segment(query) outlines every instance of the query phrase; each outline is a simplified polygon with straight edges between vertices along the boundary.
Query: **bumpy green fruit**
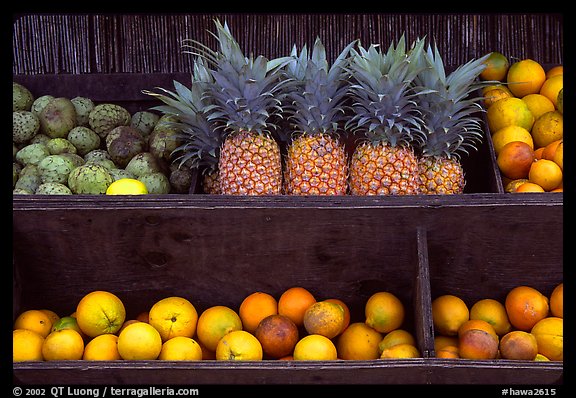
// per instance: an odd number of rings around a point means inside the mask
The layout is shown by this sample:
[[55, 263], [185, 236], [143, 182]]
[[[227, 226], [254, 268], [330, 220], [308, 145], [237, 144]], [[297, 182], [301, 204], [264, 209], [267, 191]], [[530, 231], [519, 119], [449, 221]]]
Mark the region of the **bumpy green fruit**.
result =
[[24, 110], [26, 111], [30, 111], [33, 103], [34, 102], [34, 98], [32, 94], [29, 89], [22, 85], [16, 82], [13, 82], [13, 111], [20, 111]]
[[19, 163], [23, 165], [27, 165], [31, 164], [36, 165], [45, 157], [50, 155], [48, 148], [45, 144], [39, 143], [34, 143], [25, 146], [19, 150], [16, 154], [16, 159]]
[[70, 99], [63, 97], [59, 97], [51, 100], [42, 110], [39, 115], [41, 127], [41, 132], [52, 138], [65, 138], [71, 129], [76, 126], [77, 121], [75, 108]]
[[71, 130], [68, 134], [67, 138], [76, 148], [79, 155], [83, 156], [87, 154], [87, 153], [100, 147], [101, 140], [99, 135], [89, 128], [85, 126], [77, 126]]
[[147, 111], [137, 111], [132, 116], [130, 125], [135, 128], [141, 133], [144, 138], [147, 138], [153, 130], [160, 118], [157, 114]]
[[52, 138], [45, 143], [48, 148], [50, 153], [53, 155], [65, 153], [77, 153], [76, 147], [68, 140], [64, 138]]
[[72, 191], [64, 184], [55, 182], [49, 182], [41, 184], [36, 190], [34, 194], [57, 195], [72, 195]]
[[38, 116], [44, 108], [54, 97], [51, 95], [44, 95], [35, 99], [33, 103], [30, 111]]
[[94, 109], [95, 105], [93, 101], [90, 98], [78, 96], [71, 99], [76, 111], [77, 119], [77, 126], [88, 126], [89, 122], [89, 116], [90, 112]]
[[68, 180], [68, 186], [74, 194], [105, 194], [108, 187], [114, 180], [106, 168], [100, 165], [91, 163], [87, 163], [74, 169], [70, 174]]
[[101, 138], [105, 138], [108, 133], [114, 128], [118, 126], [125, 126], [130, 124], [131, 116], [129, 112], [122, 106], [114, 104], [105, 103], [96, 105], [89, 114], [88, 123], [89, 127], [98, 134]]
[[169, 179], [164, 173], [160, 172], [156, 172], [154, 173], [148, 174], [138, 177], [138, 180], [145, 184], [149, 194], [166, 194], [170, 193], [171, 187]]
[[67, 183], [70, 172], [76, 168], [72, 160], [66, 157], [59, 155], [51, 155], [46, 157], [40, 162], [38, 166], [42, 183], [51, 182], [55, 182], [64, 184]]
[[18, 144], [22, 144], [26, 143], [32, 139], [38, 132], [40, 128], [40, 120], [36, 115], [29, 111], [14, 111], [13, 114], [13, 142]]

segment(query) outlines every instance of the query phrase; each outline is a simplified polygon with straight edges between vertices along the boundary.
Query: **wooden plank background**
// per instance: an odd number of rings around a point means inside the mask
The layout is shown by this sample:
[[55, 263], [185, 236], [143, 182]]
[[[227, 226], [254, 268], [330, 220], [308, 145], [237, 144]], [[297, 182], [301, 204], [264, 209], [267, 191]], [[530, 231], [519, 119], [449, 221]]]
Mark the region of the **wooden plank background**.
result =
[[457, 65], [492, 51], [500, 51], [512, 60], [531, 58], [543, 63], [558, 64], [563, 63], [563, 15], [542, 13], [532, 14], [303, 14], [243, 14], [207, 13], [203, 14], [48, 14], [14, 15], [13, 38], [13, 74], [70, 74], [93, 73], [158, 73], [189, 72], [191, 63], [190, 56], [182, 53], [181, 44], [183, 39], [196, 39], [216, 49], [216, 41], [210, 34], [215, 28], [213, 21], [216, 17], [228, 23], [232, 32], [246, 53], [264, 54], [268, 59], [288, 54], [294, 44], [311, 46], [318, 35], [324, 43], [330, 60], [334, 59], [344, 46], [354, 39], [360, 39], [363, 46], [378, 43], [385, 47], [405, 33], [409, 41], [425, 36], [437, 43], [447, 65]]

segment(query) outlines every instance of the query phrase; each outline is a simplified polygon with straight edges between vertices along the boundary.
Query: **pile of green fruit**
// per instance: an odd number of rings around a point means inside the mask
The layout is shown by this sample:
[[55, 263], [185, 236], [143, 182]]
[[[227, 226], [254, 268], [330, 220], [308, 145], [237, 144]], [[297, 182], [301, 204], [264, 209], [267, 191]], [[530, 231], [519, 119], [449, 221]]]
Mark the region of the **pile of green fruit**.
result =
[[111, 183], [122, 178], [132, 178], [142, 181], [150, 194], [185, 193], [189, 191], [192, 176], [189, 168], [171, 166], [170, 153], [179, 145], [175, 130], [168, 115], [161, 116], [149, 110], [138, 111], [132, 114], [122, 106], [110, 103], [95, 104], [90, 98], [78, 96], [74, 98], [56, 97], [49, 95], [36, 96], [22, 84], [13, 81], [13, 194], [104, 194]]

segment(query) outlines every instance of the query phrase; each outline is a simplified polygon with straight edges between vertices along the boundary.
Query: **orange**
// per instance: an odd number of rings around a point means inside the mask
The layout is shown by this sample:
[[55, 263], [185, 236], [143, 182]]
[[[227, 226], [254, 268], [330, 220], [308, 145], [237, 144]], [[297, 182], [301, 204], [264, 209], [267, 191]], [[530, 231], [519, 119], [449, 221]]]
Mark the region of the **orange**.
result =
[[557, 111], [550, 111], [552, 112], [547, 112], [542, 115], [535, 121], [531, 131], [533, 138], [535, 148], [544, 147], [555, 141], [563, 138], [563, 115]]
[[481, 91], [482, 91], [482, 95], [485, 96], [490, 91], [496, 89], [506, 92], [507, 96], [513, 96], [513, 95], [509, 89], [507, 88], [505, 84], [501, 83], [499, 83], [495, 84], [483, 85]]
[[384, 349], [381, 354], [380, 359], [397, 359], [416, 358], [420, 358], [420, 353], [417, 347], [411, 344], [402, 343], [402, 344], [395, 345], [391, 347]]
[[537, 184], [529, 182], [527, 182], [518, 186], [515, 192], [518, 193], [543, 192], [545, 192], [543, 188]]
[[91, 337], [106, 333], [115, 333], [120, 329], [126, 318], [126, 312], [122, 301], [117, 296], [110, 292], [104, 291], [94, 291], [85, 295], [79, 302], [76, 309], [76, 318], [78, 325], [84, 334]]
[[517, 97], [524, 97], [525, 95], [538, 93], [546, 78], [546, 73], [541, 64], [531, 59], [525, 59], [511, 64], [508, 70], [506, 81], [511, 92]]
[[543, 154], [545, 147], [541, 147], [534, 150], [534, 155], [536, 160], [541, 159], [543, 158]]
[[102, 334], [91, 339], [85, 346], [83, 357], [84, 360], [118, 360], [122, 359], [118, 351], [117, 340], [118, 342], [118, 336], [114, 334]]
[[161, 351], [163, 342], [160, 333], [154, 327], [147, 323], [143, 322], [137, 322], [127, 326], [122, 330], [118, 336], [117, 345], [120, 356], [125, 360], [153, 360], [157, 359]]
[[534, 359], [534, 361], [551, 361], [548, 358], [543, 355], [539, 353], [538, 353]]
[[278, 304], [276, 299], [270, 294], [262, 292], [254, 292], [244, 298], [239, 308], [239, 315], [242, 321], [243, 329], [251, 333], [255, 331], [260, 321], [266, 317], [278, 313]]
[[553, 160], [561, 169], [563, 172], [563, 141], [559, 143], [551, 160]]
[[343, 331], [349, 326], [350, 322], [350, 316], [351, 318], [350, 310], [346, 303], [339, 299], [335, 298], [330, 298], [332, 299], [327, 299], [323, 301], [339, 304], [344, 310], [344, 324], [342, 328], [342, 332]]
[[220, 305], [216, 305], [208, 308], [203, 311], [198, 318], [196, 335], [200, 343], [204, 345], [209, 351], [215, 351], [219, 341], [222, 337], [230, 332], [237, 330], [242, 330], [242, 322], [238, 313], [229, 307]]
[[263, 351], [260, 341], [252, 334], [243, 330], [234, 330], [222, 337], [219, 341], [216, 348], [216, 360], [247, 361], [258, 361], [263, 359]]
[[381, 333], [387, 333], [392, 331], [401, 327], [404, 321], [405, 313], [404, 305], [398, 297], [389, 292], [381, 291], [371, 295], [365, 304], [365, 323], [376, 330]]
[[515, 179], [508, 182], [505, 187], [505, 192], [507, 192], [511, 193], [516, 192], [518, 187], [523, 184], [529, 181], [528, 180], [527, 178], [522, 178], [520, 179]]
[[498, 356], [499, 341], [495, 333], [491, 333], [481, 329], [470, 329], [459, 335], [458, 343], [458, 352], [460, 357], [466, 359], [494, 359]]
[[14, 322], [13, 329], [25, 329], [30, 330], [36, 332], [45, 338], [51, 331], [52, 327], [52, 322], [49, 315], [44, 312], [40, 310], [26, 310], [19, 315]]
[[501, 53], [494, 51], [496, 52], [491, 52], [484, 62], [486, 66], [479, 76], [481, 80], [491, 80], [504, 81], [506, 78], [508, 70], [510, 65], [509, 61], [507, 57]]
[[305, 330], [310, 334], [319, 334], [327, 337], [331, 339], [335, 337], [342, 332], [344, 324], [344, 309], [340, 304], [324, 301], [319, 301], [307, 307], [309, 308], [304, 312], [303, 323]]
[[367, 325], [363, 322], [354, 322], [339, 336], [336, 345], [338, 358], [346, 360], [370, 360], [379, 358], [381, 353], [378, 346], [382, 338], [382, 334]]
[[558, 164], [551, 160], [541, 159], [532, 163], [530, 168], [528, 177], [529, 181], [542, 187], [546, 191], [550, 191], [558, 187], [562, 183], [563, 177], [562, 170]]
[[560, 114], [563, 114], [563, 88], [559, 91], [557, 99], [556, 106], [557, 109]]
[[42, 355], [46, 361], [50, 361], [54, 360], [58, 361], [63, 360], [78, 360], [82, 359], [84, 350], [84, 341], [80, 333], [72, 329], [64, 329], [52, 332], [45, 338], [42, 348]]
[[563, 283], [561, 283], [555, 287], [550, 296], [549, 301], [550, 312], [552, 316], [556, 317], [563, 318]]
[[498, 336], [495, 331], [491, 324], [483, 320], [477, 319], [470, 319], [463, 323], [458, 330], [458, 336], [460, 339], [462, 335], [469, 330], [481, 330], [485, 331], [489, 333], [498, 339]]
[[530, 333], [534, 335], [536, 338], [538, 346], [538, 352], [547, 358], [552, 361], [563, 361], [563, 319], [558, 317], [545, 317], [537, 322], [531, 329]]
[[563, 139], [559, 139], [561, 140], [556, 140], [545, 146], [543, 149], [541, 158], [549, 160], [553, 160], [554, 156], [559, 145], [559, 144], [563, 142]]
[[432, 301], [432, 307], [433, 325], [438, 333], [445, 336], [455, 336], [458, 334], [458, 330], [463, 323], [469, 320], [469, 310], [465, 302], [460, 298], [454, 295], [447, 294], [439, 296]]
[[42, 361], [43, 359], [42, 349], [44, 338], [39, 333], [26, 329], [15, 329], [13, 332], [13, 362], [30, 361]]
[[485, 108], [488, 108], [496, 102], [501, 99], [511, 97], [513, 96], [511, 92], [507, 90], [500, 88], [494, 88], [490, 90], [489, 90], [484, 94], [484, 98], [483, 100]]
[[563, 87], [563, 75], [555, 75], [545, 80], [545, 81], [540, 90], [540, 94], [546, 97], [553, 103], [556, 109], [557, 103], [558, 95], [560, 91]]
[[527, 143], [519, 141], [513, 141], [504, 145], [497, 156], [497, 164], [502, 174], [511, 179], [517, 179], [528, 178], [529, 171], [534, 161], [534, 151]]
[[546, 73], [546, 75], [547, 79], [558, 75], [563, 75], [563, 65], [556, 65], [548, 70]]
[[294, 348], [299, 339], [299, 332], [298, 328], [291, 319], [286, 316], [278, 314], [272, 314], [262, 320], [254, 332], [255, 337], [260, 341], [265, 356], [271, 358], [281, 358], [292, 354]]
[[304, 313], [308, 307], [317, 301], [312, 293], [303, 287], [291, 287], [282, 293], [278, 301], [278, 313], [289, 317], [298, 327], [303, 326]]
[[337, 349], [334, 343], [328, 338], [324, 336], [312, 334], [313, 335], [307, 335], [300, 339], [294, 348], [293, 357], [294, 360], [337, 360]]
[[195, 333], [198, 319], [198, 314], [196, 308], [190, 301], [182, 297], [173, 296], [161, 299], [154, 304], [149, 311], [149, 318], [148, 323], [158, 330], [164, 342], [176, 336], [192, 337]]
[[184, 336], [176, 336], [169, 339], [163, 343], [158, 359], [163, 360], [181, 360], [190, 361], [201, 360], [203, 355], [201, 346], [192, 338]]
[[126, 320], [116, 334], [117, 335], [124, 329], [129, 325], [135, 323], [140, 322], [139, 320], [135, 319], [129, 319], [131, 320]]
[[436, 350], [436, 357], [439, 358], [450, 358], [455, 359], [460, 358], [459, 354], [458, 347], [457, 345], [448, 345], [443, 347], [439, 350]]
[[532, 136], [529, 131], [522, 127], [514, 125], [510, 125], [503, 128], [497, 131], [492, 135], [492, 138], [494, 149], [497, 156], [499, 154], [503, 146], [510, 142], [515, 141], [521, 141], [527, 143], [533, 150], [534, 145]]
[[60, 316], [55, 312], [49, 309], [43, 309], [39, 310], [41, 311], [48, 315], [48, 316], [52, 322], [52, 325], [54, 325], [54, 323], [60, 319]]
[[549, 308], [548, 299], [539, 291], [533, 287], [521, 285], [513, 288], [508, 293], [505, 300], [505, 306], [510, 322], [514, 328], [519, 330], [528, 331], [540, 320], [548, 316]]
[[407, 344], [416, 345], [416, 341], [413, 335], [409, 332], [403, 329], [396, 329], [386, 334], [378, 344], [380, 354], [385, 349], [393, 346], [399, 344]]
[[434, 337], [434, 347], [435, 351], [438, 351], [447, 346], [458, 346], [458, 339], [457, 335], [452, 336], [448, 336], [440, 335], [436, 334]]
[[491, 325], [498, 336], [502, 336], [510, 331], [512, 327], [509, 321], [504, 304], [494, 299], [486, 298], [488, 299], [481, 299], [474, 303], [470, 309], [470, 320], [483, 320]]
[[536, 94], [530, 94], [523, 97], [522, 99], [527, 105], [533, 115], [535, 120], [543, 114], [555, 110], [555, 105], [548, 97], [538, 93]]
[[538, 346], [536, 337], [532, 334], [524, 331], [514, 330], [504, 335], [500, 341], [499, 348], [501, 357], [505, 359], [524, 360], [534, 360], [538, 353]]
[[494, 104], [490, 106], [486, 112], [486, 116], [491, 134], [509, 125], [517, 125], [522, 127], [529, 131], [531, 131], [534, 121], [534, 117], [527, 104], [520, 98], [511, 97], [498, 100]]

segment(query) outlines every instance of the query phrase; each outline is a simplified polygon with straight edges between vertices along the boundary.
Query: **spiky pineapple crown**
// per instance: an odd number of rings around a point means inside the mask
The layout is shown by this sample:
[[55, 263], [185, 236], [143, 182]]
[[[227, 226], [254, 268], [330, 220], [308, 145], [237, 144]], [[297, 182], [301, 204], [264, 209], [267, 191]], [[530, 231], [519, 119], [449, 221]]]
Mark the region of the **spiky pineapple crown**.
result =
[[485, 61], [488, 55], [478, 59], [473, 59], [459, 67], [447, 75], [442, 58], [436, 45], [429, 45], [427, 51], [423, 51], [418, 62], [422, 67], [414, 81], [415, 85], [423, 92], [416, 100], [422, 112], [422, 117], [426, 134], [420, 148], [423, 156], [440, 156], [460, 158], [462, 154], [468, 154], [469, 149], [476, 150], [476, 145], [482, 141], [483, 134], [481, 119], [475, 115], [483, 109], [478, 102], [483, 98], [479, 95], [473, 95], [482, 85], [478, 78], [485, 67]]
[[320, 133], [338, 133], [339, 124], [345, 117], [345, 109], [343, 104], [347, 94], [347, 87], [346, 83], [347, 73], [345, 67], [348, 61], [347, 57], [356, 40], [345, 47], [330, 67], [327, 60], [325, 48], [319, 37], [316, 39], [310, 55], [305, 44], [299, 55], [295, 44], [290, 55], [294, 58], [285, 67], [288, 76], [292, 77], [296, 82], [289, 94], [291, 103], [286, 110], [295, 128], [297, 133], [315, 134]]
[[203, 44], [189, 39], [191, 52], [206, 59], [212, 68], [211, 73], [214, 79], [214, 84], [210, 86], [209, 94], [214, 102], [207, 107], [208, 120], [221, 122], [227, 132], [244, 130], [253, 131], [262, 134], [268, 134], [275, 126], [271, 121], [272, 116], [279, 116], [283, 111], [282, 106], [282, 87], [288, 83], [288, 79], [282, 79], [281, 69], [290, 57], [278, 58], [270, 61], [262, 55], [246, 57], [243, 53], [238, 43], [232, 35], [226, 23], [223, 25], [215, 19], [217, 34], [213, 34], [219, 42], [219, 51], [214, 51]]
[[207, 120], [206, 109], [211, 103], [210, 99], [205, 94], [214, 81], [202, 58], [195, 58], [190, 88], [174, 80], [175, 92], [163, 88], [157, 87], [163, 94], [142, 90], [145, 94], [150, 95], [162, 101], [165, 105], [156, 106], [152, 108], [166, 115], [174, 115], [178, 122], [168, 122], [178, 130], [177, 138], [183, 143], [173, 151], [174, 161], [181, 166], [185, 164], [192, 168], [199, 168], [204, 167], [204, 171], [217, 169], [220, 147], [223, 141], [221, 130], [213, 123]]
[[420, 56], [424, 43], [416, 43], [410, 49], [406, 48], [405, 36], [403, 34], [396, 44], [391, 43], [386, 53], [381, 52], [377, 45], [372, 44], [367, 50], [359, 45], [359, 51], [352, 49], [351, 61], [348, 67], [349, 72], [352, 78], [349, 88], [350, 94], [354, 102], [352, 106], [354, 116], [347, 122], [346, 127], [351, 127], [353, 132], [362, 131], [371, 142], [389, 142], [392, 146], [401, 145], [407, 145], [424, 138], [422, 123], [415, 99], [420, 93], [414, 89], [412, 82], [418, 73], [416, 60]]

